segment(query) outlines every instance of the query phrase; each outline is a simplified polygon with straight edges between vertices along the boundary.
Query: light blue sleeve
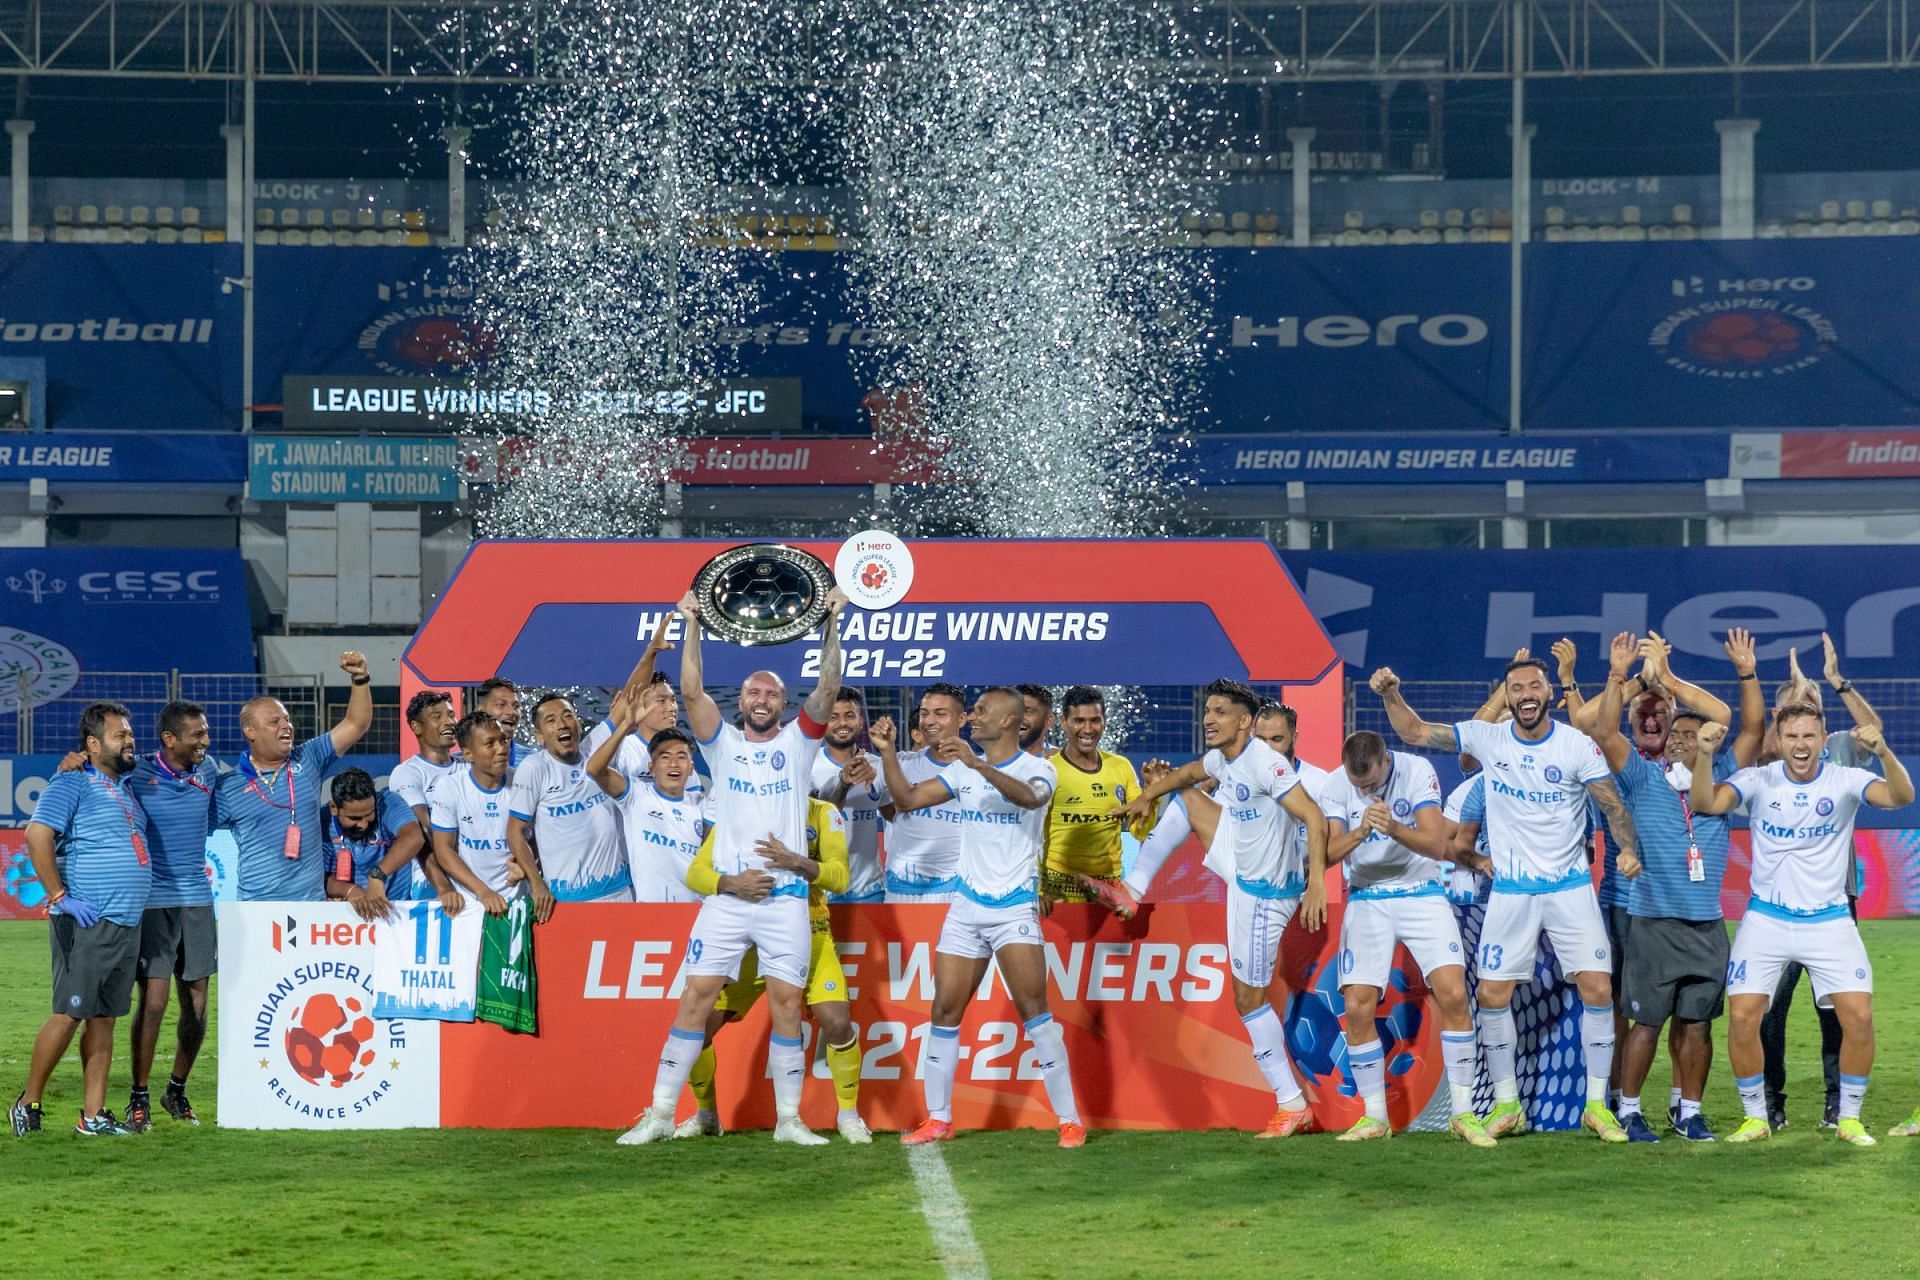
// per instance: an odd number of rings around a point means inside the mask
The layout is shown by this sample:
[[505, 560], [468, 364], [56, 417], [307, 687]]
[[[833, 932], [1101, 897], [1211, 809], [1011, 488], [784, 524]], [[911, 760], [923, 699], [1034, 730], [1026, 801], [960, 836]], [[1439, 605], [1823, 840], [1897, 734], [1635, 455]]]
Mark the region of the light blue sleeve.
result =
[[315, 775], [323, 775], [339, 758], [329, 732], [323, 732], [311, 738], [299, 748], [298, 754], [301, 765]]
[[56, 774], [42, 791], [29, 822], [46, 827], [63, 836], [70, 831], [85, 785], [85, 773], [75, 771]]

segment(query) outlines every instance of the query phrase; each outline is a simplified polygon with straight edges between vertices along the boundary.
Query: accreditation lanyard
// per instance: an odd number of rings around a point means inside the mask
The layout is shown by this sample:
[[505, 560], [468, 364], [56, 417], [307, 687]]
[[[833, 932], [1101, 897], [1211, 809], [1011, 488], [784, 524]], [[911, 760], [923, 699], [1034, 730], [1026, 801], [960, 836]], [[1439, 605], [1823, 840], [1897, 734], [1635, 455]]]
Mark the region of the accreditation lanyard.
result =
[[166, 761], [162, 752], [156, 752], [152, 758], [158, 772], [172, 781], [183, 782], [211, 797], [212, 793], [211, 788], [194, 777], [191, 772], [182, 773], [174, 770]]
[[[1688, 835], [1687, 862], [1687, 874], [1690, 882], [1701, 883], [1705, 881], [1704, 860], [1697, 843], [1687, 788], [1673, 787], [1681, 806]], [[1665, 780], [1672, 786], [1671, 778]]]
[[[352, 845], [339, 825], [337, 816], [330, 814], [328, 819], [330, 831], [334, 838], [335, 856], [335, 878], [348, 883], [355, 882], [355, 860]], [[360, 842], [371, 847], [383, 857], [376, 859], [376, 866], [382, 859], [391, 842], [381, 840], [378, 819], [367, 840]]]
[[[297, 821], [296, 785], [293, 762], [290, 758], [282, 764], [280, 771], [287, 780], [287, 800], [285, 805], [288, 815], [288, 823], [283, 844], [283, 854], [288, 860], [296, 860], [300, 857], [301, 833]], [[248, 787], [260, 800], [271, 808], [277, 809], [281, 807], [270, 795], [271, 781], [264, 779], [249, 757], [242, 757], [241, 769], [248, 777]]]
[[149, 864], [149, 854], [141, 828], [141, 821], [127, 800], [123, 789], [117, 786], [89, 762], [85, 767], [86, 772], [103, 786], [119, 807], [128, 824], [131, 842], [139, 864], [145, 866]]

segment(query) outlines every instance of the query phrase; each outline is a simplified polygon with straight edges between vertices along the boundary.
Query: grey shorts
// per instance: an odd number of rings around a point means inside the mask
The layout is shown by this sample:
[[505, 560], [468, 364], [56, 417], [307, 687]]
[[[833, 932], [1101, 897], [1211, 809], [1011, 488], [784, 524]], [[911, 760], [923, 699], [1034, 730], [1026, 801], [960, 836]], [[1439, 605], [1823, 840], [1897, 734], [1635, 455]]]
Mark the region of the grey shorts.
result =
[[175, 977], [184, 982], [195, 982], [209, 977], [217, 971], [217, 933], [213, 906], [150, 906], [142, 915], [137, 974], [142, 980]]
[[1632, 922], [1632, 948], [1625, 969], [1622, 1012], [1635, 1024], [1657, 1026], [1670, 1018], [1709, 1023], [1723, 1012], [1730, 945], [1724, 921], [1691, 921], [1659, 917], [1639, 917]]
[[1629, 934], [1633, 925], [1633, 919], [1625, 906], [1612, 905], [1602, 908], [1612, 960], [1611, 976], [1615, 1001], [1619, 1001], [1624, 978], [1625, 963], [1629, 945]]
[[140, 929], [104, 920], [82, 930], [70, 916], [54, 915], [49, 918], [53, 994], [52, 1013], [79, 1019], [124, 1017], [129, 1012], [139, 945]]

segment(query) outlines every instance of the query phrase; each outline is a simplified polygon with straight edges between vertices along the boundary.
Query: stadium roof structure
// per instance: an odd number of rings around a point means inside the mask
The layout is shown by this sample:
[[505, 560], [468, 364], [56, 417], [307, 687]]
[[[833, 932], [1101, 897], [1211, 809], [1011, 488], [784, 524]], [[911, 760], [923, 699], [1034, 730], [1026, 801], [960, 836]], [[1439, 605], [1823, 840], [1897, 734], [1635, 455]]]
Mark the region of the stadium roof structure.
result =
[[[1128, 0], [1169, 18], [1167, 44], [1152, 60], [1154, 69], [1173, 80], [1204, 85], [1425, 79], [1456, 80], [1907, 68], [1920, 63], [1920, 0], [1183, 0]], [[0, 74], [261, 81], [511, 84], [541, 83], [554, 74], [541, 49], [555, 6], [535, 0], [12, 0], [0, 8]], [[816, 14], [817, 29], [796, 31], [789, 57], [760, 71], [769, 84], [807, 84], [822, 76], [812, 56], [842, 38]]]

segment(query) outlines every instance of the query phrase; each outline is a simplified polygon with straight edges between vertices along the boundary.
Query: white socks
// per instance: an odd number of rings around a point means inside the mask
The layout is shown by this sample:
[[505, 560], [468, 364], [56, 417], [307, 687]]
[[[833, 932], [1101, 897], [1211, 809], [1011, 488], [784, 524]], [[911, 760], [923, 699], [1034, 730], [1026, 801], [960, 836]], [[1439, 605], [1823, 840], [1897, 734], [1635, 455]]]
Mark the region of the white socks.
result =
[[1497, 1103], [1517, 1101], [1516, 1032], [1510, 1007], [1491, 1009], [1483, 1007], [1480, 1011], [1480, 1043], [1486, 1054], [1488, 1070]]
[[1062, 1030], [1049, 1012], [1036, 1017], [1025, 1024], [1027, 1034], [1036, 1051], [1037, 1063], [1041, 1070], [1045, 1092], [1060, 1124], [1080, 1124]]
[[1737, 1077], [1735, 1081], [1745, 1115], [1749, 1118], [1766, 1121], [1767, 1117], [1765, 1097], [1764, 1075], [1755, 1075], [1750, 1077]]
[[1138, 898], [1143, 898], [1151, 882], [1171, 855], [1192, 833], [1184, 802], [1176, 794], [1164, 807], [1160, 820], [1138, 851], [1133, 868], [1124, 876], [1123, 883]]
[[1597, 1102], [1604, 1105], [1608, 1099], [1610, 1075], [1615, 1045], [1614, 1006], [1610, 1003], [1601, 1006], [1583, 1005], [1581, 1023], [1587, 1079], [1587, 1096], [1589, 1104]]
[[654, 1088], [653, 1109], [670, 1118], [676, 1110], [680, 1094], [705, 1044], [705, 1036], [698, 1032], [671, 1029], [662, 1050]]
[[1378, 1039], [1359, 1046], [1350, 1045], [1349, 1060], [1355, 1081], [1356, 1089], [1364, 1104], [1367, 1117], [1385, 1123], [1387, 1119], [1384, 1050], [1382, 1043]]
[[1477, 1072], [1476, 1033], [1471, 1030], [1459, 1032], [1443, 1030], [1441, 1036], [1443, 1054], [1450, 1092], [1452, 1114], [1456, 1116], [1473, 1113], [1473, 1090]]
[[1859, 1119], [1868, 1081], [1868, 1076], [1855, 1076], [1842, 1073], [1839, 1078], [1840, 1083], [1839, 1102], [1839, 1115], [1841, 1119]]
[[958, 1026], [946, 1027], [933, 1025], [926, 1045], [926, 1062], [923, 1087], [929, 1118], [951, 1123], [951, 1100], [958, 1058]]
[[782, 1119], [797, 1116], [805, 1077], [806, 1064], [802, 1038], [770, 1034], [769, 1062], [773, 1083], [777, 1116]]
[[1302, 1091], [1294, 1075], [1285, 1049], [1283, 1025], [1270, 1004], [1263, 1004], [1259, 1009], [1241, 1018], [1252, 1043], [1254, 1059], [1281, 1106], [1288, 1109], [1297, 1109], [1304, 1104]]

